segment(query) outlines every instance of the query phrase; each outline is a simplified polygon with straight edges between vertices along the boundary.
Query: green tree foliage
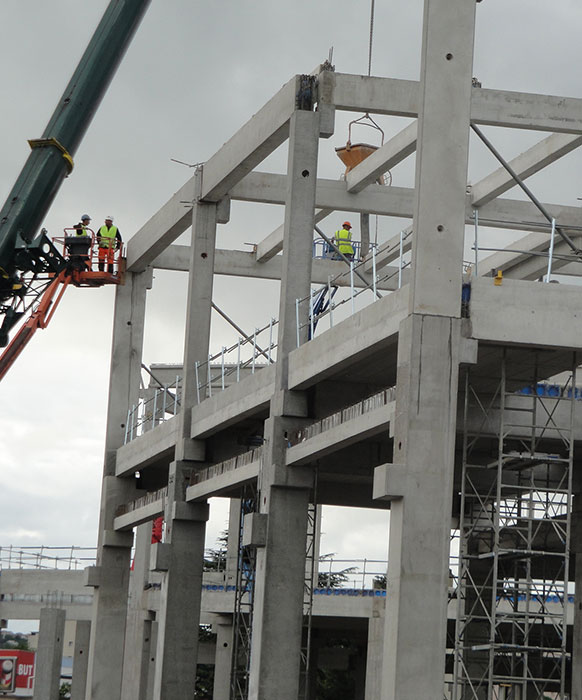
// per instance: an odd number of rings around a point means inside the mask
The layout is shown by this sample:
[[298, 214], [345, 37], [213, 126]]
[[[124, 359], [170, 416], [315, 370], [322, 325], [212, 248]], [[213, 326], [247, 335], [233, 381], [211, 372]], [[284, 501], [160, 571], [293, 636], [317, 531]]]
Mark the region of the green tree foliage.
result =
[[[340, 588], [344, 584], [348, 582], [350, 577], [358, 571], [358, 567], [348, 567], [338, 571], [319, 571], [318, 574], [317, 584], [318, 588]], [[319, 563], [329, 561], [335, 556], [333, 552], [319, 556]]]

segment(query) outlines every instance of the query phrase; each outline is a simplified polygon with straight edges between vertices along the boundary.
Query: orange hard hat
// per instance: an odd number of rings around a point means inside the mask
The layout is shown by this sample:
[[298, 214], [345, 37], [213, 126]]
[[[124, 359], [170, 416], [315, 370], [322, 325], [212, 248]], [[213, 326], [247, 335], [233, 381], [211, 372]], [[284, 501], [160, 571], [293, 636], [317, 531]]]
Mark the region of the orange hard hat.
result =
[[350, 222], [348, 221], [344, 221], [346, 222], [343, 222], [342, 226], [351, 228], [352, 226]]

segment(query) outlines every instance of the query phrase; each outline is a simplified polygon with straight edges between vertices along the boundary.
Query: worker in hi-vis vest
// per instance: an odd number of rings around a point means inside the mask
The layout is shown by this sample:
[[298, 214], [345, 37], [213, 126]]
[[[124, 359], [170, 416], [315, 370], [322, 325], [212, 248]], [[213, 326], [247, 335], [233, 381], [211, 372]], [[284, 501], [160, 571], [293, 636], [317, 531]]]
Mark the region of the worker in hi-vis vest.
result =
[[349, 260], [353, 260], [354, 254], [354, 250], [351, 243], [351, 224], [348, 220], [342, 223], [342, 229], [336, 231], [333, 240], [340, 252], [344, 256]]
[[74, 226], [75, 231], [77, 236], [88, 236], [92, 234], [88, 229], [91, 219], [91, 218], [87, 213], [81, 216], [81, 221]]
[[119, 229], [113, 225], [113, 217], [108, 215], [105, 219], [105, 224], [98, 230], [96, 235], [98, 243], [98, 265], [99, 271], [104, 271], [105, 262], [107, 261], [109, 274], [114, 272], [114, 259], [115, 251], [121, 247], [122, 241]]

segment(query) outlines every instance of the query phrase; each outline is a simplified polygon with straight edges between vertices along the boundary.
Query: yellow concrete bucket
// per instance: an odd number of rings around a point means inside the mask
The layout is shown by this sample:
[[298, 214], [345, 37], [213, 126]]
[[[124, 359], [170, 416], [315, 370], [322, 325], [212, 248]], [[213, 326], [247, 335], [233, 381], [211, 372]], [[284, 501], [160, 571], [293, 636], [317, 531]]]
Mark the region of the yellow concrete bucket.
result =
[[[335, 148], [336, 153], [346, 167], [345, 171], [346, 175], [352, 169], [359, 164], [379, 148], [373, 145], [364, 143], [352, 144], [349, 142], [343, 147]], [[384, 184], [384, 179], [382, 175], [377, 180], [379, 184]]]

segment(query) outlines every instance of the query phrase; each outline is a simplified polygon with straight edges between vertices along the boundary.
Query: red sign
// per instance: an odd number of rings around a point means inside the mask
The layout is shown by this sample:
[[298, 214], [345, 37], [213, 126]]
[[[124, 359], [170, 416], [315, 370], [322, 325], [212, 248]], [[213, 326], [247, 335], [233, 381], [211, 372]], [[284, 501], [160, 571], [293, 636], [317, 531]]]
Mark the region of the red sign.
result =
[[32, 693], [34, 677], [35, 653], [30, 651], [12, 650], [0, 650], [0, 693], [6, 693], [10, 692], [17, 696], [26, 697], [31, 697]]

